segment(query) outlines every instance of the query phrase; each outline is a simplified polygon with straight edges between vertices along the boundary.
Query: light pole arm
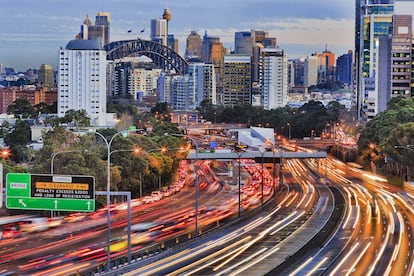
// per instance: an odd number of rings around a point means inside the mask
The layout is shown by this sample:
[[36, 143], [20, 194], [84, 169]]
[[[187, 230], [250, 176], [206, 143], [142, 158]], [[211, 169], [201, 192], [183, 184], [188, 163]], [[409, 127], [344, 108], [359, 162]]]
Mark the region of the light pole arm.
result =
[[414, 153], [414, 149], [409, 146], [413, 146], [411, 145], [403, 146], [397, 145], [393, 147], [396, 149], [399, 148], [405, 149]]
[[82, 152], [82, 150], [66, 150], [62, 151], [59, 151], [52, 153], [51, 157], [50, 174], [54, 175], [54, 160], [57, 155], [62, 153], [77, 152]]
[[192, 142], [195, 146], [195, 160], [194, 164], [195, 176], [195, 190], [196, 194], [195, 211], [195, 234], [197, 237], [198, 233], [198, 184], [198, 174], [196, 166], [198, 159], [198, 154], [199, 148], [197, 143], [195, 140], [195, 139], [188, 135], [179, 134], [171, 133], [172, 134], [165, 133], [165, 135], [169, 135], [179, 137], [186, 137], [192, 141]]

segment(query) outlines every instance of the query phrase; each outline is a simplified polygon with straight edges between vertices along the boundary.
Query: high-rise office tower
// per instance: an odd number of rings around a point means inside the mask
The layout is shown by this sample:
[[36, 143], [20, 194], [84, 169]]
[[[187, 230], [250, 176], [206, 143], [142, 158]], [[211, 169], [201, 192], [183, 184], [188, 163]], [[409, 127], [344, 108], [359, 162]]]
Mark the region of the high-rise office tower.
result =
[[185, 57], [186, 59], [197, 58], [201, 58], [202, 56], [202, 41], [200, 35], [195, 31], [191, 31], [186, 40], [186, 46]]
[[337, 58], [336, 65], [336, 80], [337, 80], [347, 85], [351, 85], [352, 83], [352, 78], [353, 58], [353, 54], [352, 50], [349, 50], [347, 54], [341, 55], [341, 56]]
[[412, 15], [393, 15], [393, 21], [391, 59], [391, 97], [403, 96], [408, 97], [414, 96], [411, 90], [412, 88], [411, 84], [413, 79], [411, 75], [412, 58]]
[[319, 52], [312, 54], [317, 58], [318, 68], [318, 78], [317, 82], [318, 84], [327, 82], [331, 81], [335, 81], [335, 54], [327, 50], [327, 47], [323, 52]]
[[76, 37], [76, 39], [87, 40], [96, 40], [96, 39], [100, 40], [103, 46], [110, 42], [110, 17], [109, 13], [105, 12], [98, 12], [96, 17], [95, 25], [93, 25], [88, 15], [86, 17], [80, 29], [80, 33]]
[[86, 40], [90, 39], [88, 37], [88, 29], [92, 24], [92, 23], [88, 15], [86, 15], [86, 17], [83, 23], [80, 28], [80, 32], [77, 36], [76, 39]]
[[263, 45], [263, 47], [268, 48], [276, 48], [277, 43], [276, 42], [276, 38], [274, 37], [269, 37], [269, 33], [267, 31], [259, 30], [252, 30], [252, 36], [255, 44], [258, 44], [256, 43]]
[[252, 32], [243, 31], [241, 32], [236, 32], [235, 35], [235, 46], [234, 53], [236, 54], [240, 54], [247, 55], [251, 56], [252, 54], [254, 43], [254, 36]]
[[312, 85], [317, 85], [318, 77], [318, 61], [316, 57], [317, 56], [309, 56], [305, 59], [304, 66], [304, 86], [307, 87], [314, 86]]
[[290, 86], [293, 87], [300, 87], [304, 86], [304, 75], [305, 59], [303, 58], [299, 58], [301, 59], [294, 59], [290, 61], [292, 65], [291, 66], [291, 81]]
[[261, 51], [262, 48], [277, 48], [276, 41], [276, 37], [269, 37], [269, 33], [267, 31], [259, 30], [251, 30], [251, 36], [253, 40], [252, 59], [252, 77], [253, 89], [252, 93], [256, 94], [258, 92], [256, 88], [257, 88], [261, 81], [260, 78], [260, 71], [261, 63], [260, 65]]
[[234, 55], [225, 55], [224, 58], [223, 83], [223, 87], [222, 104], [227, 105], [233, 105], [239, 103], [251, 104], [251, 89], [252, 85], [251, 78], [251, 55]]
[[[357, 99], [357, 114], [358, 118], [367, 118], [366, 113], [368, 107], [367, 104], [368, 93], [373, 90], [372, 83], [375, 87], [375, 83], [372, 79], [379, 75], [375, 73], [377, 69], [377, 63], [375, 58], [377, 55], [377, 48], [378, 38], [382, 36], [387, 36], [392, 34], [392, 19], [394, 12], [394, 0], [356, 0], [355, 39], [355, 74], [355, 84]], [[365, 87], [365, 83], [370, 83], [369, 84], [366, 91]], [[364, 78], [370, 78], [365, 82]]]
[[286, 106], [287, 102], [288, 85], [287, 84], [287, 64], [288, 60], [286, 55], [284, 53], [283, 49], [277, 48], [265, 48], [261, 50], [262, 69], [261, 73], [262, 75], [261, 79], [262, 99], [262, 105], [265, 110], [269, 110], [278, 108]]
[[95, 23], [96, 26], [103, 26], [104, 28], [104, 38], [103, 45], [105, 45], [109, 44], [110, 40], [110, 16], [109, 12], [98, 12], [96, 16]]
[[151, 41], [157, 42], [165, 46], [167, 46], [168, 31], [167, 30], [167, 20], [165, 19], [153, 19], [151, 20], [151, 24], [150, 37]]
[[173, 34], [168, 34], [167, 39], [167, 46], [173, 50], [174, 52], [178, 54], [179, 48], [178, 49], [179, 42], [177, 38], [175, 38]]
[[47, 88], [50, 89], [54, 88], [55, 86], [54, 76], [52, 66], [47, 64], [43, 64], [39, 67], [38, 76], [38, 80], [39, 86], [42, 86]]
[[223, 69], [224, 57], [226, 50], [223, 46], [221, 42], [219, 37], [209, 36], [206, 32], [203, 38], [202, 46], [203, 60], [205, 63], [209, 63], [214, 65], [217, 82], [217, 101], [220, 105], [222, 103], [222, 99], [223, 85], [222, 81], [223, 77]]
[[85, 110], [90, 118], [93, 126], [106, 126], [106, 53], [103, 49], [99, 40], [72, 40], [67, 44], [66, 48], [59, 51], [58, 76], [57, 80], [58, 86], [58, 116], [62, 118], [69, 109], [79, 110]]

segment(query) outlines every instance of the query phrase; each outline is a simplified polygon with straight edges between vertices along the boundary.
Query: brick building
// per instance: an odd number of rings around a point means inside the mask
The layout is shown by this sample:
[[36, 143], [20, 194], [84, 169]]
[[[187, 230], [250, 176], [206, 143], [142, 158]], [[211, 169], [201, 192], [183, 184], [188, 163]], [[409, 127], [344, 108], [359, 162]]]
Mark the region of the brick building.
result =
[[8, 106], [12, 105], [16, 99], [25, 99], [33, 106], [43, 102], [49, 105], [57, 101], [57, 91], [48, 91], [45, 87], [38, 88], [16, 87], [8, 87], [6, 88], [0, 88], [0, 113], [7, 113]]

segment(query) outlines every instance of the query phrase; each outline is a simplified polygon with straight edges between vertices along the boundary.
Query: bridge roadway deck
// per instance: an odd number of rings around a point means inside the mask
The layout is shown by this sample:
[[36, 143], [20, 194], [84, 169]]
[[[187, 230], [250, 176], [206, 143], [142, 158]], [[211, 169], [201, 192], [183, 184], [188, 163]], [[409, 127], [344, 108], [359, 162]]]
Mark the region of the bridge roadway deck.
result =
[[[231, 159], [246, 158], [253, 159], [262, 157], [262, 153], [259, 151], [234, 152], [197, 152], [194, 150], [190, 150], [189, 154], [188, 154], [186, 159], [191, 160], [199, 160], [222, 159]], [[326, 151], [308, 152], [300, 152], [278, 151], [273, 152], [269, 151], [263, 152], [263, 158], [270, 159], [268, 158], [297, 159], [320, 158], [326, 158]]]

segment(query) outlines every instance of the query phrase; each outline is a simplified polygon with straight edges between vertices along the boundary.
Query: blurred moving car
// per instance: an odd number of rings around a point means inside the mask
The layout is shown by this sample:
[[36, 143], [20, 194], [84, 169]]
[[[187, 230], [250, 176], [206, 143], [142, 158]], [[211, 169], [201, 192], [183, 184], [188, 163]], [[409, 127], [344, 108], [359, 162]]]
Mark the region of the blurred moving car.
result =
[[28, 233], [45, 231], [49, 229], [49, 223], [48, 218], [44, 217], [35, 217], [31, 218], [25, 219], [20, 222], [19, 223], [19, 227], [21, 232], [28, 232]]
[[0, 240], [3, 239], [12, 239], [17, 238], [21, 236], [21, 232], [15, 227], [4, 227], [0, 233]]

